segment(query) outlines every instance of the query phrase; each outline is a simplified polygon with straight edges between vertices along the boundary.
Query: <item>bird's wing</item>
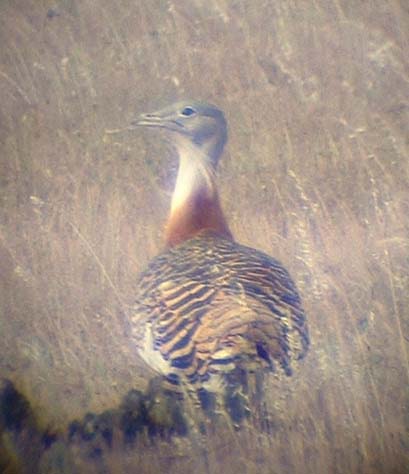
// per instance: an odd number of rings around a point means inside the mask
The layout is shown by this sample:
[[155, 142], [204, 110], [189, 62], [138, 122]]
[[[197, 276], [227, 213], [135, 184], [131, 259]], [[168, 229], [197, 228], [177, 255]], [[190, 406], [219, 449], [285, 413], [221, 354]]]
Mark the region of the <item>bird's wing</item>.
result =
[[248, 368], [269, 366], [273, 371], [278, 366], [290, 375], [292, 360], [302, 357], [308, 346], [308, 335], [301, 303], [294, 285], [286, 270], [276, 261], [246, 262], [246, 258], [240, 258], [215, 279], [194, 279], [187, 277], [162, 281], [154, 290], [149, 292], [150, 304], [143, 309], [139, 306], [139, 321], [137, 335], [141, 341], [139, 345], [140, 354], [148, 364], [171, 379], [178, 380], [182, 377], [190, 383], [203, 382], [213, 374], [228, 371], [242, 363]]

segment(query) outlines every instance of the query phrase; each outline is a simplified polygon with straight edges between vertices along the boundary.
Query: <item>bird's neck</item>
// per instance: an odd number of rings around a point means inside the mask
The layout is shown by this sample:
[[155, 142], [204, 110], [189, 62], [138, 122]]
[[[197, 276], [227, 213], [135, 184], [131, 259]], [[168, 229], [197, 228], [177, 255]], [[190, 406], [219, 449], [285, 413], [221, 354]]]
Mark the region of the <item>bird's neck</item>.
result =
[[[200, 155], [200, 151], [191, 148], [187, 150], [183, 149], [179, 150], [179, 169], [172, 199], [170, 215], [167, 222], [165, 236], [166, 246], [173, 246], [191, 238], [197, 234], [206, 230], [226, 238], [233, 239], [221, 208], [215, 180], [215, 174], [211, 165], [207, 164], [205, 157]], [[192, 156], [193, 152], [198, 156]]]

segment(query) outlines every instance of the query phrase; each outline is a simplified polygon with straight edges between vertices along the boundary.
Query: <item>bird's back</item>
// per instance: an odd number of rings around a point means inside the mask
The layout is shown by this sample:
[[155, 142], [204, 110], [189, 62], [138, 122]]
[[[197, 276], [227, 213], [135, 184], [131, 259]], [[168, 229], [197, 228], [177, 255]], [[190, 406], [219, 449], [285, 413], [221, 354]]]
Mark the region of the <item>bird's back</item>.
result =
[[167, 250], [152, 260], [145, 272], [141, 274], [137, 283], [136, 303], [130, 320], [132, 337], [141, 356], [151, 367], [175, 384], [186, 383], [192, 386], [202, 386], [211, 390], [218, 386], [223, 374], [233, 371], [237, 367], [251, 371], [260, 368], [269, 368], [273, 371], [282, 370], [290, 376], [293, 362], [303, 357], [308, 348], [309, 341], [305, 318], [298, 293], [289, 274], [278, 261], [261, 252], [208, 232], [203, 232], [195, 237]]

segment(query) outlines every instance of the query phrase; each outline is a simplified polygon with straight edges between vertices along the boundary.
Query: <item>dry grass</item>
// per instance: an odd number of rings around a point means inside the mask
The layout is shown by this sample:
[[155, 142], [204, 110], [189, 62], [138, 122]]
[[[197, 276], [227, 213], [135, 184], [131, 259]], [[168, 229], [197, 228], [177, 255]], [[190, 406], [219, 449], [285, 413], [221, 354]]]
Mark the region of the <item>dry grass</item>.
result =
[[[47, 423], [60, 426], [90, 410], [101, 411], [117, 403], [131, 387], [145, 387], [149, 376], [132, 351], [123, 328], [135, 276], [161, 247], [161, 224], [166, 217], [173, 162], [153, 134], [106, 134], [107, 130], [126, 126], [134, 114], [180, 97], [197, 97], [214, 101], [226, 111], [230, 125], [230, 143], [219, 173], [225, 210], [237, 239], [274, 255], [286, 264], [298, 283], [308, 315], [313, 346], [308, 357], [291, 380], [272, 380], [268, 403], [276, 428], [268, 435], [249, 428], [239, 433], [217, 431], [209, 440], [209, 472], [290, 473], [403, 473], [409, 464], [409, 360], [409, 270], [408, 63], [407, 59], [409, 20], [404, 1], [367, 2], [319, 0], [314, 2], [222, 1], [141, 2], [93, 0], [54, 3], [47, 0], [17, 3], [10, 0], [0, 6], [1, 49], [0, 54], [0, 160], [0, 333], [0, 373], [14, 381]], [[206, 472], [194, 441], [174, 440], [178, 447], [163, 443], [153, 449], [148, 442], [127, 453], [119, 447], [107, 456], [108, 472], [129, 472], [133, 465], [143, 472]], [[96, 464], [82, 472], [99, 472]], [[46, 17], [52, 7], [57, 16]]]

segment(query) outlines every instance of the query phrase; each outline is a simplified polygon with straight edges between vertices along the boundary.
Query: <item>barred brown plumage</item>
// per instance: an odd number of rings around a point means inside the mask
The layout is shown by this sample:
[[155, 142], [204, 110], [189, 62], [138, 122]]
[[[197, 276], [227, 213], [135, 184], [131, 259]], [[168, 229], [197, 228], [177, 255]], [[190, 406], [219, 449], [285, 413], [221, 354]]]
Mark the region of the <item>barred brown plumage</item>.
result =
[[263, 253], [205, 231], [200, 234], [173, 248], [169, 249], [152, 261], [139, 280], [137, 301], [131, 321], [132, 335], [138, 347], [144, 347], [144, 341], [149, 341], [149, 346], [141, 351], [143, 358], [153, 367], [174, 381], [181, 379], [191, 384], [201, 383], [206, 387], [211, 376], [231, 370], [235, 365], [269, 367], [273, 370], [277, 364], [287, 375], [291, 375], [291, 361], [302, 358], [308, 348], [308, 336], [305, 325], [305, 317], [298, 294], [289, 275], [280, 263]]
[[220, 207], [215, 180], [215, 169], [227, 137], [226, 124], [223, 113], [213, 106], [197, 102], [181, 102], [156, 113], [143, 116], [133, 124], [160, 127], [168, 132], [179, 154], [179, 170], [167, 227], [165, 251], [153, 259], [137, 281], [136, 302], [129, 321], [131, 335], [140, 355], [150, 367], [167, 378], [174, 385], [184, 384], [190, 389], [206, 388], [210, 391], [218, 391], [225, 381], [225, 375], [237, 369], [252, 371], [260, 369], [281, 370], [287, 375], [291, 375], [294, 361], [302, 358], [308, 350], [309, 339], [305, 316], [296, 287], [286, 269], [276, 260], [262, 252], [234, 242]]

